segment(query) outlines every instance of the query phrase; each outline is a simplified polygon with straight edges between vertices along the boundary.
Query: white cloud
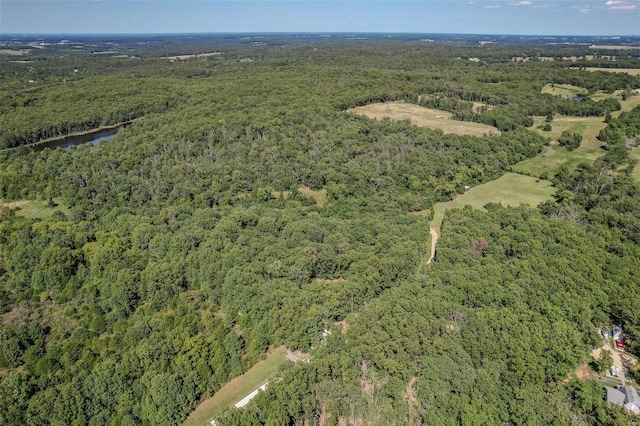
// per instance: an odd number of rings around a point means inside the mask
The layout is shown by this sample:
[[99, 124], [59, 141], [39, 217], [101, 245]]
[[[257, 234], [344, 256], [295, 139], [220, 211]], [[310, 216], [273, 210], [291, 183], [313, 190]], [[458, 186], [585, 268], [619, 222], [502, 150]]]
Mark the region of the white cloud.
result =
[[509, 5], [514, 6], [528, 6], [532, 5], [532, 1], [522, 0], [520, 1], [514, 2], [510, 2]]
[[638, 5], [637, 2], [626, 1], [620, 0], [608, 0], [605, 4], [609, 9], [610, 10], [633, 10], [637, 9]]
[[496, 9], [501, 7], [498, 5], [485, 5], [484, 8], [489, 9]]

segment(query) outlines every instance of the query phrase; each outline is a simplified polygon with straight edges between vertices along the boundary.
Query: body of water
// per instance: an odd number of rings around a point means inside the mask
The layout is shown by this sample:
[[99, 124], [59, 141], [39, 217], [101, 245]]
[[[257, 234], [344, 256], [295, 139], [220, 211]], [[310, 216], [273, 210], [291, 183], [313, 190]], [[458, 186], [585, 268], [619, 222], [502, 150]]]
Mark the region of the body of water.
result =
[[100, 144], [102, 142], [112, 140], [115, 135], [123, 126], [101, 130], [80, 135], [75, 135], [53, 140], [41, 142], [33, 146], [35, 150], [42, 150], [45, 148], [55, 149], [60, 147], [66, 150], [70, 149], [73, 147], [89, 143], [95, 146]]

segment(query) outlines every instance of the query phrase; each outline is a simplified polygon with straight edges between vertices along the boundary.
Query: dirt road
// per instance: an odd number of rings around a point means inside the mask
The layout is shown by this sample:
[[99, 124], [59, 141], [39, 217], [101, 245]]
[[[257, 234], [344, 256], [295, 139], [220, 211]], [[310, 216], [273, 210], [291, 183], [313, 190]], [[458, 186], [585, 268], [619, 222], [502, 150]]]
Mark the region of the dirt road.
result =
[[437, 231], [436, 228], [430, 228], [430, 233], [432, 237], [431, 246], [431, 252], [429, 260], [428, 259], [427, 264], [430, 264], [435, 257], [435, 254], [436, 246], [439, 236]]

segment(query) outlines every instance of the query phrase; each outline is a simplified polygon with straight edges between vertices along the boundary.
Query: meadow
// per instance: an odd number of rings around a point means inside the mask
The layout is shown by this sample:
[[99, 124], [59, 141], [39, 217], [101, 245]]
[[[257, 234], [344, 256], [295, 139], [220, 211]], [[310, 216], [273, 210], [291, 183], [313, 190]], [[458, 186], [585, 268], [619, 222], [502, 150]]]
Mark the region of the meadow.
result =
[[389, 118], [393, 120], [408, 120], [413, 124], [418, 126], [439, 129], [446, 133], [481, 136], [487, 134], [499, 134], [500, 132], [494, 127], [479, 123], [458, 121], [452, 119], [452, 114], [448, 112], [434, 109], [427, 108], [412, 104], [400, 102], [388, 102], [386, 103], [375, 103], [364, 106], [351, 109], [348, 111], [358, 114], [364, 115], [370, 118], [378, 120], [385, 118]]

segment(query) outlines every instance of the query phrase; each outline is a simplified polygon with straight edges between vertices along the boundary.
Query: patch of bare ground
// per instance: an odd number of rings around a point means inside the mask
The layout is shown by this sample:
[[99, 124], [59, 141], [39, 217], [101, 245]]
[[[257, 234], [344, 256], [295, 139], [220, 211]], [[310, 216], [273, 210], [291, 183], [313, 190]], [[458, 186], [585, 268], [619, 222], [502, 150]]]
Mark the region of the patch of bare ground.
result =
[[326, 404], [322, 403], [320, 408], [321, 408], [319, 419], [319, 426], [325, 426], [330, 415], [331, 414], [326, 411]]
[[575, 373], [576, 377], [580, 380], [584, 380], [592, 376], [594, 376], [593, 375], [587, 363], [584, 363], [579, 366]]
[[485, 107], [488, 109], [492, 109], [493, 107], [494, 106], [481, 102], [472, 102], [473, 104], [473, 110], [476, 114], [477, 113], [484, 107]]
[[271, 193], [273, 197], [278, 198], [283, 197], [281, 198], [287, 199], [290, 197], [291, 193], [290, 191], [272, 191]]
[[298, 192], [311, 198], [315, 200], [316, 204], [319, 206], [323, 206], [327, 201], [327, 192], [325, 188], [323, 188], [320, 190], [313, 190], [307, 186], [303, 186], [298, 188]]
[[236, 323], [232, 328], [233, 332], [238, 336], [243, 336], [243, 332], [239, 324]]
[[394, 120], [408, 120], [413, 124], [418, 126], [439, 129], [446, 133], [481, 136], [487, 134], [499, 134], [500, 132], [494, 127], [479, 123], [458, 121], [451, 118], [452, 114], [448, 112], [439, 110], [422, 107], [418, 105], [401, 102], [388, 102], [384, 103], [375, 103], [360, 107], [354, 108], [347, 111], [355, 114], [364, 115], [372, 119], [379, 120], [386, 118]]
[[309, 362], [311, 355], [308, 353], [303, 352], [298, 350], [299, 351], [291, 351], [287, 348], [286, 355], [287, 359], [293, 362]]
[[340, 321], [335, 321], [334, 324], [341, 332], [341, 334], [345, 335], [349, 327], [347, 322], [344, 319]]
[[418, 380], [418, 376], [412, 376], [409, 383], [408, 384], [407, 389], [405, 393], [405, 399], [409, 405], [414, 404], [416, 401], [416, 397], [415, 395], [416, 391], [414, 387]]
[[24, 365], [23, 367], [22, 365], [15, 368], [0, 370], [0, 378], [3, 378], [7, 376], [12, 372], [22, 372], [24, 369]]
[[22, 306], [14, 306], [12, 310], [0, 316], [0, 324], [7, 326], [11, 325], [15, 326], [24, 323], [28, 319], [29, 315], [33, 312], [34, 308], [30, 307]]
[[3, 207], [6, 207], [10, 209], [14, 209], [22, 206], [28, 203], [30, 201], [28, 200], [21, 200], [17, 201], [5, 203], [2, 204]]

